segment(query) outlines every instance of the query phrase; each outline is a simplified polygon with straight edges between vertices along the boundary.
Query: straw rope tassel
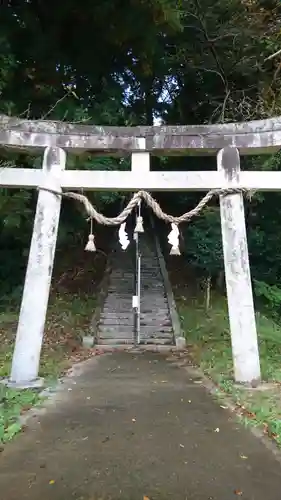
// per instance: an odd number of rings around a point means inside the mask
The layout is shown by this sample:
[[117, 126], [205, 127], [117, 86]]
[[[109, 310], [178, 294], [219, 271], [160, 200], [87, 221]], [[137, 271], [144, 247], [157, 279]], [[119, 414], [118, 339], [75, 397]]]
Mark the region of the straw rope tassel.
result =
[[94, 218], [90, 217], [90, 235], [89, 233], [88, 241], [85, 248], [86, 251], [95, 252], [96, 250], [95, 242], [94, 241], [95, 237], [93, 233], [93, 219]]
[[141, 198], [138, 202], [138, 214], [136, 218], [136, 225], [134, 231], [134, 233], [143, 233], [144, 231], [143, 222], [143, 218], [141, 215]]

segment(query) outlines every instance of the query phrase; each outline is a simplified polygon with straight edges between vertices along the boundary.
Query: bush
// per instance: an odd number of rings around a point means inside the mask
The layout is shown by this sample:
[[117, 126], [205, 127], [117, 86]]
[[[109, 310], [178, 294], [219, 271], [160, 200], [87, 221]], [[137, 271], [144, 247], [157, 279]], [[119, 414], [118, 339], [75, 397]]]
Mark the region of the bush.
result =
[[281, 309], [281, 288], [275, 285], [270, 285], [262, 281], [254, 280], [254, 293], [258, 303], [260, 307], [262, 307], [273, 316], [277, 316], [280, 317]]

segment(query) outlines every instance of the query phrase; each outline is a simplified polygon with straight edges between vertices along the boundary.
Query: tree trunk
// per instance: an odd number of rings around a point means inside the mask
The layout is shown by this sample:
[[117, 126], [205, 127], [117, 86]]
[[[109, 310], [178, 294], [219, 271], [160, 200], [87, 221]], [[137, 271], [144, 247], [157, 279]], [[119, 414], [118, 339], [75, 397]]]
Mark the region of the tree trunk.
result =
[[208, 276], [207, 280], [206, 278], [206, 290], [205, 288], [206, 294], [206, 300], [205, 304], [206, 310], [207, 312], [210, 308], [211, 298], [211, 276]]

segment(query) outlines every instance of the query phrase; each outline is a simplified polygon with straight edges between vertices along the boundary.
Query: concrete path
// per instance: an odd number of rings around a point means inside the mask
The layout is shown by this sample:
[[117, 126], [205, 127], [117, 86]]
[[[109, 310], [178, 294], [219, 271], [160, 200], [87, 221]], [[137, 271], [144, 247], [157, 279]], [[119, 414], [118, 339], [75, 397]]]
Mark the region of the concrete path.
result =
[[12, 443], [8, 445], [0, 456], [0, 482], [1, 500], [148, 500], [232, 500], [241, 496], [242, 500], [280, 500], [281, 464], [261, 441], [239, 425], [226, 410], [221, 408], [187, 370], [166, 359], [165, 355], [149, 353], [143, 354], [116, 353], [88, 361], [80, 375], [68, 380], [64, 389], [49, 404], [46, 413], [33, 419], [24, 433]]

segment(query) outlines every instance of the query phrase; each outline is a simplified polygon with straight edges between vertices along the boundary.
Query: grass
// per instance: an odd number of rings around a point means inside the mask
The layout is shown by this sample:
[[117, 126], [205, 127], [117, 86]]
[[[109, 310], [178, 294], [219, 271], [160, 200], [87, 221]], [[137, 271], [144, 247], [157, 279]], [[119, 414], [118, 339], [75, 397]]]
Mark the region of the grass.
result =
[[[85, 358], [89, 352], [84, 351], [81, 347], [80, 335], [87, 329], [95, 306], [95, 298], [83, 295], [76, 296], [64, 294], [63, 296], [57, 295], [49, 309], [45, 333], [45, 341], [43, 347], [39, 375], [43, 377], [47, 385], [51, 385], [76, 361]], [[18, 390], [6, 388], [4, 385], [0, 385], [0, 443], [4, 443], [13, 438], [21, 429], [19, 422], [19, 416], [33, 406], [40, 403], [39, 391], [33, 390]], [[1, 334], [2, 342], [0, 349], [0, 377], [7, 377], [10, 372], [14, 341], [15, 314], [10, 313], [10, 322], [6, 322], [9, 316], [5, 313], [0, 315]], [[5, 334], [2, 333], [5, 327]]]
[[[88, 332], [90, 322], [96, 306], [96, 300], [95, 289], [102, 276], [106, 260], [104, 255], [100, 254], [90, 255], [83, 252], [79, 254], [69, 251], [70, 261], [65, 255], [55, 270], [45, 329], [43, 346], [41, 356], [39, 376], [44, 377], [46, 384], [51, 385], [71, 366], [76, 362], [88, 358], [91, 352], [82, 348], [81, 339], [84, 333]], [[21, 428], [18, 417], [34, 405], [39, 405], [42, 400], [37, 390], [20, 390], [10, 389], [0, 384], [0, 445], [4, 444], [20, 432]], [[19, 308], [19, 300], [7, 307], [7, 298], [5, 298], [0, 316], [0, 377], [7, 377], [10, 372]]]
[[220, 389], [231, 397], [245, 425], [253, 425], [263, 429], [265, 433], [275, 440], [277, 444], [281, 447], [281, 394], [280, 389], [281, 385], [281, 326], [274, 321], [257, 312], [257, 324], [262, 375], [263, 381], [274, 383], [272, 388], [261, 391], [254, 391], [237, 388], [233, 381], [233, 368], [229, 327], [226, 299], [215, 293], [213, 295], [211, 308], [206, 312], [203, 298], [200, 293], [193, 297], [182, 295], [177, 292], [177, 302], [182, 324], [193, 359], [199, 365], [206, 375], [213, 379]]

